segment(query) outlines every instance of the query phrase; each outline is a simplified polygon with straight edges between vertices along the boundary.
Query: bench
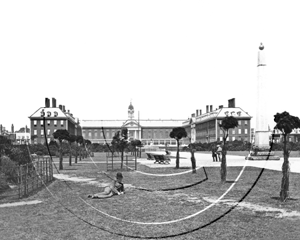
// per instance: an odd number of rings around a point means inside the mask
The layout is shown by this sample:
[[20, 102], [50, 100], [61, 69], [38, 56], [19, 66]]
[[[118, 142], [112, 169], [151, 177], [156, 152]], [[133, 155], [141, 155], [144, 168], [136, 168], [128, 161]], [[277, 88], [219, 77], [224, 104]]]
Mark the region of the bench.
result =
[[155, 159], [155, 162], [153, 163], [166, 164], [170, 164], [170, 160], [172, 160], [168, 157], [170, 156], [164, 155], [160, 155], [156, 154], [154, 155], [153, 155]]
[[155, 160], [154, 156], [152, 154], [148, 153], [146, 153], [147, 157], [147, 160]]

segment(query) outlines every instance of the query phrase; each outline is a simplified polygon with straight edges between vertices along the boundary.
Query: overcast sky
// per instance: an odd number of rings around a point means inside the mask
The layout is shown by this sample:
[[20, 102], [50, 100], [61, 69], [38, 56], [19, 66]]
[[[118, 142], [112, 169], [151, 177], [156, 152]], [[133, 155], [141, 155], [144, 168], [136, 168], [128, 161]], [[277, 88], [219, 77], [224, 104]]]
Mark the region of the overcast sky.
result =
[[16, 130], [29, 123], [28, 117], [40, 107], [44, 106], [45, 98], [55, 97], [58, 105], [62, 104], [80, 119], [126, 119], [131, 98], [137, 116], [139, 110], [141, 119], [186, 119], [199, 108], [204, 112], [206, 105], [211, 105], [215, 108], [220, 105], [227, 106], [229, 98], [236, 98], [236, 106], [240, 107], [254, 117], [251, 124], [255, 128], [255, 100], [257, 73], [257, 56], [260, 43], [264, 44], [267, 64], [268, 88], [268, 106], [270, 125], [273, 126], [273, 115], [277, 112], [287, 111], [291, 114], [300, 117], [299, 97], [300, 64], [300, 37], [299, 30], [300, 16], [297, 1], [223, 1], [166, 1], [162, 0], [140, 1], [62, 1], [0, 1], [0, 77], [1, 81], [0, 102], [1, 106], [0, 123], [10, 129], [12, 122]]

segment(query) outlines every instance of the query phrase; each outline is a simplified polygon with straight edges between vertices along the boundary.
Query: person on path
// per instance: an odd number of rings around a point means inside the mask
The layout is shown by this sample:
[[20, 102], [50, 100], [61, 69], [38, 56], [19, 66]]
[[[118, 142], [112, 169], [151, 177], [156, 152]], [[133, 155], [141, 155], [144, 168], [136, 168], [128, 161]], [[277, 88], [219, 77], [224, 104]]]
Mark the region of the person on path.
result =
[[217, 151], [216, 149], [217, 156], [219, 161], [221, 161], [221, 159], [222, 149], [220, 145], [217, 145]]
[[211, 149], [212, 153], [213, 162], [217, 161], [217, 155], [216, 151], [217, 149], [215, 145], [212, 145]]
[[190, 148], [191, 156], [192, 172], [192, 173], [196, 173], [196, 166], [195, 151], [196, 153], [195, 145], [191, 143], [191, 144], [188, 145], [189, 150]]

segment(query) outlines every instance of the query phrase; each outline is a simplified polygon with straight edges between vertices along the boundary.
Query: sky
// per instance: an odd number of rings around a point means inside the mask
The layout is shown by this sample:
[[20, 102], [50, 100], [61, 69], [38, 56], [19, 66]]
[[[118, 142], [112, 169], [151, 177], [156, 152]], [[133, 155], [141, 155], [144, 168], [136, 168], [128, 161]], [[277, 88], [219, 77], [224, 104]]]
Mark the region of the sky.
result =
[[268, 117], [270, 126], [274, 126], [273, 115], [279, 112], [287, 111], [292, 115], [300, 117], [300, 109], [298, 105], [300, 70], [300, 37], [299, 30], [300, 16], [297, 1], [192, 1], [163, 0], [139, 1], [28, 1], [0, 1], [0, 123], [9, 130], [12, 123], [16, 130], [29, 124], [29, 116], [45, 104], [45, 98], [56, 98], [58, 104], [65, 105], [79, 120], [127, 119], [127, 111], [131, 100], [134, 107], [136, 118], [139, 111], [140, 119], [186, 119], [199, 108], [204, 112], [207, 105], [213, 105], [214, 109], [220, 105], [228, 106], [228, 99], [235, 98], [236, 104], [252, 116], [251, 127], [255, 128], [258, 48], [261, 42], [264, 44], [267, 64], [266, 73]]

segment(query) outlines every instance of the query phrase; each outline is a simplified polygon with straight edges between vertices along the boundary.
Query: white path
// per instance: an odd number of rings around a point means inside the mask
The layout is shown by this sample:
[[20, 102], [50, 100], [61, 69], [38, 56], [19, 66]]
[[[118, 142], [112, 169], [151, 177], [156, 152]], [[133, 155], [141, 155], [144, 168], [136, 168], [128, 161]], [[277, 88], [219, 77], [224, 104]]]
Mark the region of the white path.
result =
[[[256, 161], [248, 160], [247, 166], [270, 169], [271, 170], [281, 171], [282, 166], [283, 162], [283, 157], [279, 160], [275, 161], [267, 160], [269, 161]], [[195, 153], [196, 162], [196, 166], [213, 167], [219, 167], [221, 162], [213, 162], [211, 154]], [[244, 156], [239, 156], [227, 155], [227, 166], [244, 166], [246, 161]], [[154, 164], [154, 160], [141, 159], [137, 160], [142, 164], [152, 168], [169, 167], [175, 167], [175, 159], [171, 158], [171, 164]], [[188, 152], [180, 152], [180, 157], [184, 157], [186, 159], [180, 159], [180, 167], [191, 167], [191, 163], [190, 158], [191, 154]], [[300, 158], [289, 158], [290, 164], [290, 168], [291, 172], [300, 173]], [[176, 156], [176, 152], [171, 152], [171, 156]], [[160, 153], [158, 152], [152, 152], [155, 153]], [[160, 152], [163, 154], [165, 152]]]
[[0, 204], [0, 208], [9, 207], [13, 207], [27, 205], [37, 204], [43, 202], [39, 200], [34, 200], [32, 201], [26, 201], [16, 202], [10, 203]]

